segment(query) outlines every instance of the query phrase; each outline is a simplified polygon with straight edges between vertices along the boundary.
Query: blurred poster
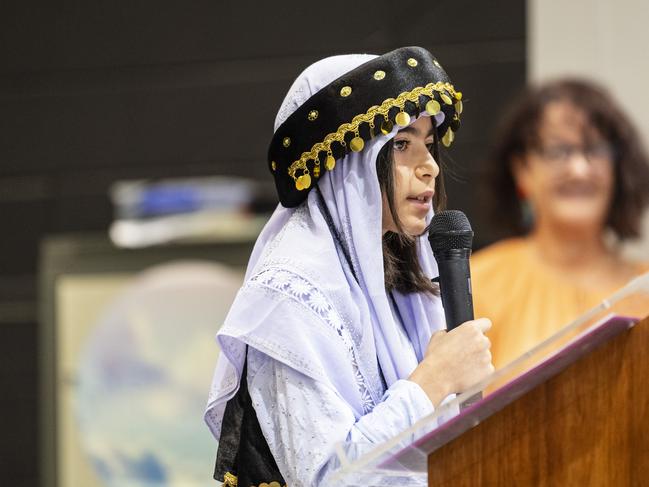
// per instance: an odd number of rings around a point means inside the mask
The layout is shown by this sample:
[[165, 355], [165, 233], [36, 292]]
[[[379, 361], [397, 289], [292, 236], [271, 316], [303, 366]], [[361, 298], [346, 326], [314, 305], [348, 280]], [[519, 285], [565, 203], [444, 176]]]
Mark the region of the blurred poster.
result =
[[228, 267], [206, 261], [179, 261], [153, 267], [139, 274], [66, 275], [59, 277], [56, 287], [58, 336], [56, 350], [58, 400], [57, 415], [58, 485], [91, 487], [100, 486], [213, 486], [211, 478], [216, 445], [202, 419], [212, 374], [218, 353], [214, 338], [243, 280], [243, 274]]

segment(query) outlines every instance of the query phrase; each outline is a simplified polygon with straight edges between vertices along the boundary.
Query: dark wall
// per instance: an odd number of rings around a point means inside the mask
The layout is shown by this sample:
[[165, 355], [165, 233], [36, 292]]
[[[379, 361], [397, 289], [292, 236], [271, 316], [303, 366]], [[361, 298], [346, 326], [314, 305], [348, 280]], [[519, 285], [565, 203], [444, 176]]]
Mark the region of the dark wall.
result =
[[[1, 401], [5, 426], [0, 457], [3, 478], [10, 478], [14, 486], [37, 484], [37, 300], [36, 285], [38, 246], [44, 234], [106, 230], [112, 215], [106, 190], [118, 179], [224, 174], [267, 178], [264, 159], [276, 111], [291, 82], [306, 65], [326, 55], [355, 52], [384, 52], [402, 45], [422, 45], [435, 53], [466, 98], [463, 125], [450, 156], [465, 182], [450, 182], [450, 205], [474, 214], [473, 185], [491, 126], [504, 101], [525, 82], [525, 3], [517, 0], [434, 2], [306, 2], [140, 1], [58, 1], [37, 3], [14, 1], [0, 4], [0, 211], [3, 226], [0, 259], [0, 362], [4, 390], [9, 392], [9, 401]], [[479, 245], [491, 238], [486, 225], [475, 220]]]

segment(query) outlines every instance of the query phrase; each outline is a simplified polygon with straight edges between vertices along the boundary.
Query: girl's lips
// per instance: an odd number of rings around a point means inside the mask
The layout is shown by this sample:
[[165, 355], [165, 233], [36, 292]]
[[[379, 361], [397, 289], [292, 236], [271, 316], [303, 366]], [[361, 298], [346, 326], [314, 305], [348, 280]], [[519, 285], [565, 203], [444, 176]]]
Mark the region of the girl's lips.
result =
[[408, 197], [408, 199], [415, 199], [429, 201], [431, 200], [434, 194], [434, 190], [428, 190], [419, 194]]
[[430, 209], [431, 205], [431, 200], [429, 199], [423, 200], [423, 201], [416, 198], [407, 198], [407, 200], [410, 204], [418, 209], [427, 211]]

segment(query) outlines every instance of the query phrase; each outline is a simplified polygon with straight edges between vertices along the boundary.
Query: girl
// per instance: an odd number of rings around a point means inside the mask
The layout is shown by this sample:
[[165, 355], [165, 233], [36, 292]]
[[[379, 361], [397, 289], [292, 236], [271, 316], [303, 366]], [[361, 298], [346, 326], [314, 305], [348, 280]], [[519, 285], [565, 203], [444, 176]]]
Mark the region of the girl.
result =
[[491, 323], [486, 319], [470, 321], [446, 334], [440, 301], [430, 279], [437, 276], [435, 261], [423, 235], [433, 213], [433, 203], [443, 200], [443, 186], [439, 184], [438, 140], [450, 145], [458, 126], [463, 102], [439, 64], [424, 48], [402, 48], [381, 56], [353, 55], [325, 58], [306, 69], [292, 85], [279, 111], [269, 151], [269, 168], [274, 177], [281, 203], [259, 237], [250, 260], [244, 283], [218, 336], [222, 351], [217, 365], [205, 419], [219, 442], [215, 478], [233, 486], [264, 483], [295, 486], [328, 485], [326, 479], [337, 466], [334, 444], [353, 440], [377, 444], [399, 433], [436, 408], [448, 394], [460, 393], [492, 372], [488, 340], [484, 335]]

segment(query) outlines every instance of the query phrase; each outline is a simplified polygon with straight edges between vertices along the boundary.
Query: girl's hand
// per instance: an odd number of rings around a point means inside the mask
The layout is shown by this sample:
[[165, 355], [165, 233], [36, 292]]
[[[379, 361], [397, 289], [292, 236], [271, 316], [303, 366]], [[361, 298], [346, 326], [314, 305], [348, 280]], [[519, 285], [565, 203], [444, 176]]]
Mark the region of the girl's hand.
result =
[[460, 393], [484, 379], [495, 370], [491, 362], [490, 342], [484, 333], [491, 328], [491, 321], [485, 318], [465, 322], [451, 331], [439, 331], [432, 336], [426, 351], [425, 357], [408, 379], [419, 385], [428, 396], [435, 407], [447, 396], [452, 393]]

